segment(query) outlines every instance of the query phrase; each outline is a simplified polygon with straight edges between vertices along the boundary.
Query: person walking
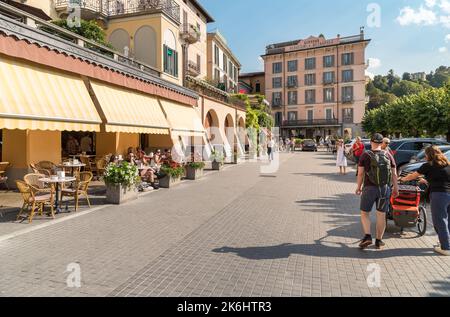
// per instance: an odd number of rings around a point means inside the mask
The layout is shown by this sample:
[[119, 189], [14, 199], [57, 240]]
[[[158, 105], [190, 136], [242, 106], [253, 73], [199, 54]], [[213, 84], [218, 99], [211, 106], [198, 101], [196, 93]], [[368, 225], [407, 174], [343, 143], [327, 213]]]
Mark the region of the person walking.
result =
[[275, 142], [272, 137], [269, 137], [267, 144], [267, 150], [268, 158], [270, 162], [274, 160], [273, 152], [275, 148]]
[[342, 175], [346, 175], [346, 169], [348, 164], [347, 162], [347, 158], [345, 157], [344, 146], [344, 141], [342, 140], [338, 140], [337, 143], [337, 155], [336, 166], [339, 167], [341, 176]]
[[425, 149], [426, 161], [427, 161], [418, 171], [404, 177], [400, 178], [400, 181], [405, 182], [411, 181], [417, 179], [422, 176], [424, 176], [429, 185], [431, 202], [431, 211], [434, 225], [438, 234], [440, 245], [435, 248], [436, 252], [444, 256], [450, 256], [450, 162], [438, 147], [434, 146], [430, 146]]
[[394, 156], [393, 152], [389, 146], [390, 146], [391, 140], [388, 138], [384, 138], [383, 140], [382, 147], [381, 145], [382, 150], [388, 151], [392, 156]]
[[360, 158], [364, 152], [365, 148], [363, 143], [361, 137], [357, 137], [356, 140], [355, 144], [352, 146], [352, 150], [354, 158], [357, 168], [356, 176], [358, 176], [358, 166]]
[[291, 142], [289, 138], [286, 138], [285, 143], [286, 150], [289, 154], [290, 150], [290, 142]]
[[[365, 236], [360, 242], [359, 247], [363, 250], [373, 244], [371, 232], [371, 226], [370, 213], [375, 203], [377, 212], [376, 217], [377, 221], [376, 232], [376, 241], [375, 245], [377, 249], [382, 249], [385, 245], [383, 238], [386, 227], [386, 214], [389, 210], [389, 203], [391, 195], [398, 198], [398, 184], [396, 166], [394, 158], [388, 152], [381, 149], [381, 145], [384, 137], [380, 134], [374, 134], [371, 139], [371, 150], [363, 153], [359, 161], [356, 195], [361, 196], [361, 201], [360, 205], [361, 213], [361, 222]], [[391, 194], [391, 183], [393, 187]]]

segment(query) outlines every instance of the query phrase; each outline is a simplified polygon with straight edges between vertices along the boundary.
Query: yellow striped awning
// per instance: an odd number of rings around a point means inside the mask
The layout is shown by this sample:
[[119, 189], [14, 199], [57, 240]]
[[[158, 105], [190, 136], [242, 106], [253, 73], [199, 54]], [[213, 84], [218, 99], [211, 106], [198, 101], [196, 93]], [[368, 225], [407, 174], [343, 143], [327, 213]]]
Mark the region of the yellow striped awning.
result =
[[78, 131], [100, 131], [101, 118], [97, 112], [83, 80], [79, 77], [38, 66], [25, 63], [15, 59], [5, 58], [1, 55], [0, 60], [0, 128], [27, 130]]
[[169, 121], [171, 125], [171, 130], [173, 135], [190, 136], [197, 136], [201, 137], [205, 135], [206, 132], [202, 123], [200, 115], [194, 107], [180, 104], [166, 100], [160, 99], [161, 103]]
[[91, 85], [105, 117], [106, 122], [105, 126], [106, 132], [140, 133], [145, 134], [152, 134], [169, 135], [169, 126], [156, 97], [115, 86], [110, 85], [95, 81], [91, 81]]

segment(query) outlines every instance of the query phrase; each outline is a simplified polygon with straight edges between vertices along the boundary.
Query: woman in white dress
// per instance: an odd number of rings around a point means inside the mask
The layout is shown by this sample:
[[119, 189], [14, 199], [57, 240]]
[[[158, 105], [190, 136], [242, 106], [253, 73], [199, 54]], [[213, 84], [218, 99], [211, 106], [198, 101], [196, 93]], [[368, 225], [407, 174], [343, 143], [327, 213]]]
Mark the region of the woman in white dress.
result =
[[337, 157], [336, 166], [340, 168], [340, 174], [346, 175], [347, 159], [345, 155], [344, 148], [344, 141], [342, 140], [338, 140], [336, 146], [337, 144]]

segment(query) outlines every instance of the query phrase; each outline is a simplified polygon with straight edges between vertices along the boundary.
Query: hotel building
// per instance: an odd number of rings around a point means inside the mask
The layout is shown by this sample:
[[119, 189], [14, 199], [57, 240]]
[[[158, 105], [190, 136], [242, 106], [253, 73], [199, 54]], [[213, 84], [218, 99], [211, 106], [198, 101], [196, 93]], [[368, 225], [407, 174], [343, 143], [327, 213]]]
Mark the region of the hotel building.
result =
[[265, 63], [265, 94], [271, 105], [276, 125], [281, 129], [283, 136], [290, 137], [317, 138], [335, 135], [352, 137], [363, 134], [361, 124], [365, 110], [365, 71], [366, 67], [365, 58], [365, 49], [371, 40], [365, 38], [363, 28], [359, 35], [343, 37], [339, 35], [333, 39], [327, 39], [322, 35], [318, 37], [310, 37], [306, 39], [268, 45], [265, 53], [262, 57]]

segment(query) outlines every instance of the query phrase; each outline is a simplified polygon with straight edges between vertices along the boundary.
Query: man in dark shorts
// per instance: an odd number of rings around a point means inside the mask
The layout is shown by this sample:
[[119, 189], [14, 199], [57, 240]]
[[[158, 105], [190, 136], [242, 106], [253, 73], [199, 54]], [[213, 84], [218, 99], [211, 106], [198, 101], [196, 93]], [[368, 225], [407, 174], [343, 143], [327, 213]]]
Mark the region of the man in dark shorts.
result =
[[386, 226], [386, 214], [389, 209], [389, 203], [391, 195], [391, 184], [393, 188], [392, 196], [398, 197], [398, 186], [395, 160], [390, 153], [381, 149], [384, 137], [380, 134], [374, 134], [371, 140], [371, 150], [362, 154], [358, 166], [358, 182], [356, 194], [361, 196], [361, 221], [365, 236], [361, 241], [360, 248], [364, 249], [373, 244], [371, 232], [371, 226], [370, 213], [376, 203], [377, 217], [376, 242], [376, 249], [382, 249], [386, 244], [382, 241]]

